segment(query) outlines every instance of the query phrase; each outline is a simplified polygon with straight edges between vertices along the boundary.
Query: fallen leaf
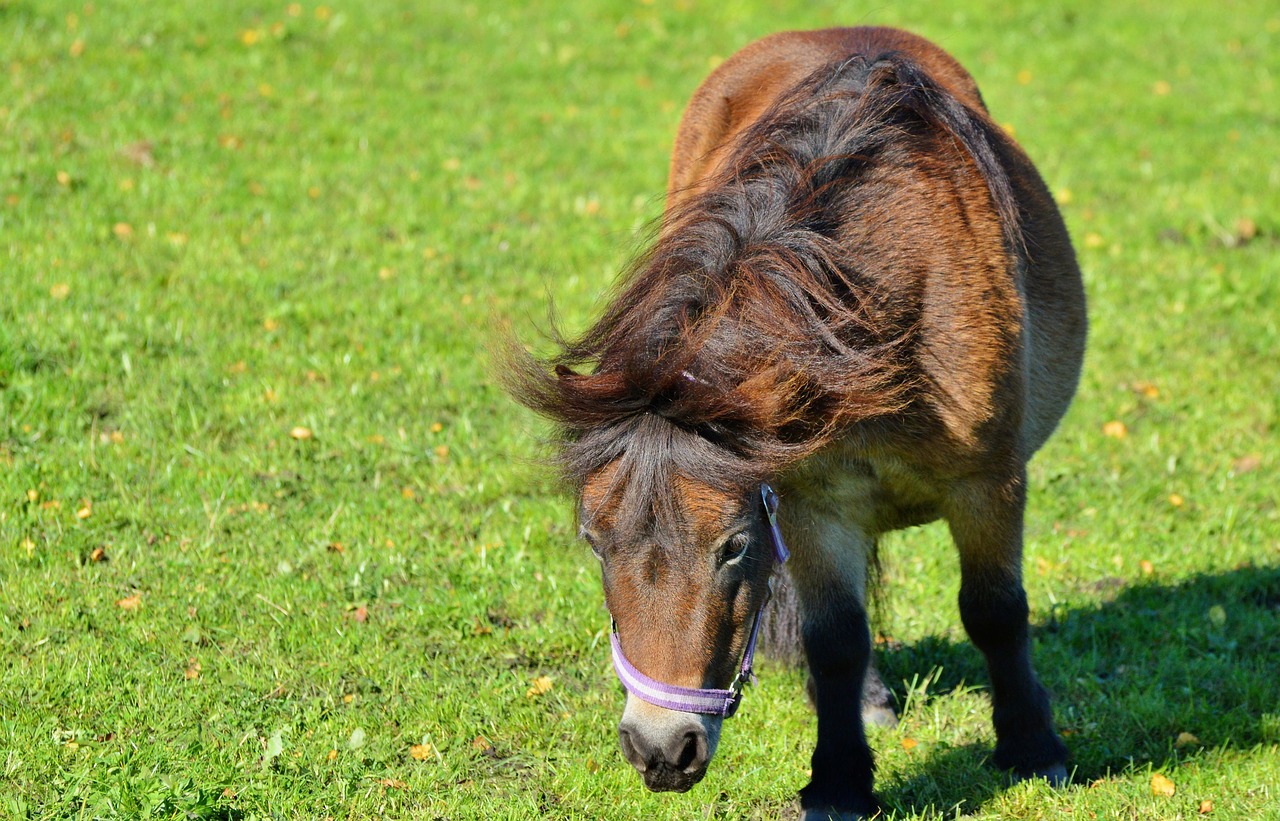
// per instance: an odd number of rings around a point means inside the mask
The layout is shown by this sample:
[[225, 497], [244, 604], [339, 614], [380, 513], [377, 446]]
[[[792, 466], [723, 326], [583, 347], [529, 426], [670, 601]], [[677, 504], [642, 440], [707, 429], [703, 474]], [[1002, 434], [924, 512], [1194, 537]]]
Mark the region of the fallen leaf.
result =
[[141, 604], [141, 593], [135, 593], [134, 595], [121, 599], [116, 602], [117, 606], [126, 611], [134, 611], [140, 608]]
[[1261, 465], [1262, 460], [1260, 454], [1251, 454], [1240, 457], [1232, 462], [1232, 471], [1237, 475], [1249, 473], [1258, 469]]
[[1227, 618], [1226, 610], [1220, 605], [1212, 605], [1208, 611], [1208, 618], [1212, 625], [1219, 628], [1225, 625]]
[[247, 29], [242, 31], [239, 37], [240, 41], [246, 46], [251, 46], [258, 42], [260, 38], [260, 33], [254, 29]]
[[1123, 422], [1116, 420], [1105, 423], [1103, 427], [1103, 432], [1105, 436], [1119, 440], [1126, 438], [1128, 434], [1127, 426]]
[[1189, 732], [1183, 732], [1179, 733], [1175, 741], [1175, 747], [1180, 749], [1185, 747], [1198, 745], [1201, 743], [1199, 738], [1195, 735]]
[[71, 45], [69, 49], [69, 54], [74, 58], [80, 57], [83, 53], [85, 46], [83, 39], [76, 39]]
[[184, 672], [184, 677], [188, 680], [194, 680], [199, 678], [201, 674], [202, 666], [196, 659], [190, 658], [188, 661], [188, 666]]
[[1133, 383], [1132, 388], [1135, 392], [1149, 399], [1155, 399], [1159, 397], [1160, 393], [1159, 389], [1154, 383], [1147, 381], [1140, 381]]
[[1153, 795], [1157, 796], [1172, 797], [1176, 794], [1176, 787], [1173, 781], [1161, 773], [1154, 773], [1151, 778], [1150, 786]]
[[103, 561], [107, 559], [105, 549], [99, 546], [92, 551], [89, 558], [91, 562], [95, 563]]
[[368, 609], [363, 605], [361, 605], [352, 612], [352, 618], [359, 623], [365, 623], [368, 619]]
[[472, 748], [482, 752], [493, 749], [491, 742], [484, 735], [477, 735], [471, 743]]
[[278, 757], [282, 754], [284, 748], [282, 734], [282, 730], [278, 729], [272, 733], [267, 742], [265, 753], [266, 760], [270, 760]]
[[92, 517], [92, 502], [88, 500], [82, 500], [82, 505], [76, 512], [76, 517], [82, 520]]
[[56, 172], [55, 176], [59, 185], [66, 187], [70, 185], [72, 180], [70, 174], [62, 169]]
[[901, 745], [903, 749], [909, 752], [918, 746], [918, 741], [910, 737], [904, 737], [901, 741]]
[[1172, 493], [1168, 498], [1169, 503], [1176, 508], [1182, 507], [1185, 503], [1185, 499], [1180, 495], [1176, 493]]
[[433, 422], [430, 427], [430, 432], [435, 433], [440, 433], [443, 429], [443, 424], [440, 422]]
[[69, 296], [70, 290], [70, 286], [65, 283], [57, 283], [50, 288], [50, 296], [56, 300], [64, 300]]
[[1095, 232], [1090, 232], [1085, 234], [1083, 242], [1086, 248], [1094, 249], [1101, 248], [1105, 243], [1104, 238], [1099, 234]]
[[347, 743], [350, 749], [358, 749], [364, 746], [366, 739], [366, 733], [362, 728], [357, 727], [351, 733]]
[[328, 761], [334, 761], [338, 756], [338, 751], [335, 749], [331, 749], [326, 756]]
[[400, 780], [391, 778], [380, 779], [379, 783], [386, 787], [397, 789], [403, 789], [406, 787], [406, 783]]
[[130, 237], [133, 233], [133, 227], [128, 223], [122, 222], [118, 222], [113, 225], [112, 230], [113, 234], [117, 237], [123, 239]]
[[421, 761], [427, 760], [432, 757], [432, 750], [429, 744], [419, 744], [410, 746], [409, 753], [413, 759]]
[[341, 554], [345, 553], [345, 546], [340, 542], [330, 542], [325, 548], [330, 552]]
[[1214, 804], [1212, 800], [1207, 799], [1200, 801], [1198, 808], [1198, 812], [1203, 815], [1211, 813], [1214, 808]]
[[1033, 75], [1031, 71], [1026, 69], [1023, 69], [1018, 72], [1016, 76], [1017, 82], [1021, 85], [1027, 85], [1031, 83], [1033, 79]]
[[551, 677], [543, 675], [537, 678], [532, 682], [532, 686], [526, 691], [526, 698], [536, 698], [550, 691], [553, 686], [553, 681]]
[[143, 140], [126, 145], [121, 151], [122, 155], [131, 162], [142, 167], [150, 167], [154, 165], [155, 161], [153, 151], [153, 144], [149, 141]]
[[449, 449], [447, 445], [439, 445], [433, 450], [436, 456], [441, 459], [447, 458], [449, 454]]
[[1258, 233], [1258, 229], [1256, 224], [1252, 219], [1246, 218], [1242, 218], [1236, 221], [1235, 226], [1236, 239], [1241, 245], [1256, 238]]
[[291, 438], [301, 441], [309, 440], [313, 438], [313, 432], [309, 428], [302, 426], [295, 426], [290, 432]]
[[1142, 560], [1140, 563], [1140, 569], [1144, 575], [1152, 575], [1154, 571], [1154, 565], [1148, 560]]
[[1152, 87], [1152, 93], [1158, 96], [1164, 96], [1171, 93], [1171, 85], [1167, 81], [1161, 80], [1154, 83]]

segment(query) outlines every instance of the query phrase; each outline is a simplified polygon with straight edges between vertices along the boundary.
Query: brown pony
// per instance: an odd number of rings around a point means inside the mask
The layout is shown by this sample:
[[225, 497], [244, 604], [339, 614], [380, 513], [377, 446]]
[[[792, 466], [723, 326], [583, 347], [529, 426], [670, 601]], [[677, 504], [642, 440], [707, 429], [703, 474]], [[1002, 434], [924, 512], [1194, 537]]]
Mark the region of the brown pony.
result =
[[[1067, 750], [1055, 731], [1048, 697], [1031, 666], [1021, 560], [1027, 462], [1052, 432], [1076, 389], [1087, 322], [1081, 280], [1063, 220], [1029, 159], [990, 117], [971, 76], [950, 56], [920, 37], [883, 27], [779, 33], [748, 46], [721, 65], [698, 89], [679, 127], [660, 237], [627, 276], [601, 318], [547, 362], [513, 351], [508, 384], [518, 400], [558, 423], [561, 466], [578, 494], [581, 532], [601, 562], [606, 603], [615, 621], [616, 658], [650, 684], [691, 693], [722, 693], [748, 651], [773, 569], [768, 503], [773, 485], [781, 500], [776, 519], [792, 551], [791, 573], [818, 721], [811, 780], [800, 792], [805, 818], [858, 817], [878, 810], [860, 703], [871, 652], [865, 602], [867, 567], [880, 533], [945, 518], [961, 558], [960, 611], [968, 635], [986, 657], [991, 683], [997, 767], [1065, 783]], [[687, 790], [705, 775], [726, 711], [687, 712], [641, 697], [631, 689], [619, 728], [622, 751], [653, 790]]]

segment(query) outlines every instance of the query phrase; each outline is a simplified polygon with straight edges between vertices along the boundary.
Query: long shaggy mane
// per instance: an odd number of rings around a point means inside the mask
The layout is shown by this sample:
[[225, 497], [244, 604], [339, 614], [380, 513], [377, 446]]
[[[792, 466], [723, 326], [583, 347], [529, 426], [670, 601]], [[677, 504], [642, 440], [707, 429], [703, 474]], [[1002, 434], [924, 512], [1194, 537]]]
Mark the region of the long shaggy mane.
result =
[[893, 52], [871, 60], [856, 57], [818, 70], [789, 91], [739, 137], [720, 174], [665, 215], [661, 235], [624, 275], [602, 316], [577, 338], [556, 337], [559, 351], [541, 360], [511, 341], [502, 371], [514, 398], [557, 423], [560, 463], [568, 481], [579, 486], [591, 473], [631, 452], [637, 438], [662, 443], [662, 458], [640, 458], [630, 473], [648, 478], [640, 492], [651, 491], [673, 471], [697, 470], [701, 479], [732, 484], [765, 478], [819, 449], [855, 425], [896, 415], [912, 402], [921, 378], [914, 364], [918, 309], [910, 294], [891, 293], [865, 274], [858, 261], [876, 249], [846, 247], [841, 236], [859, 195], [860, 182], [880, 161], [907, 163], [922, 141], [943, 139], [969, 153], [986, 179], [1011, 251], [1018, 252], [1020, 233], [1012, 189], [994, 150], [989, 122], [972, 114], [906, 57]]

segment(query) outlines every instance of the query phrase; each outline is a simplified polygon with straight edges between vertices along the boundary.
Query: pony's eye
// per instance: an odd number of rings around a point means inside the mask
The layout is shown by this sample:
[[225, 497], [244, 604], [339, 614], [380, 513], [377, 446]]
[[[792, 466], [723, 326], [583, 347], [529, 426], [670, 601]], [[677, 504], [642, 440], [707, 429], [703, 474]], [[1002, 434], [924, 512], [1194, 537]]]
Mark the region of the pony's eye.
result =
[[588, 531], [583, 531], [580, 535], [589, 545], [593, 554], [598, 560], [603, 561], [604, 556], [600, 548], [594, 535]]
[[746, 533], [740, 533], [731, 537], [723, 543], [718, 557], [720, 566], [738, 562], [746, 555], [750, 542]]

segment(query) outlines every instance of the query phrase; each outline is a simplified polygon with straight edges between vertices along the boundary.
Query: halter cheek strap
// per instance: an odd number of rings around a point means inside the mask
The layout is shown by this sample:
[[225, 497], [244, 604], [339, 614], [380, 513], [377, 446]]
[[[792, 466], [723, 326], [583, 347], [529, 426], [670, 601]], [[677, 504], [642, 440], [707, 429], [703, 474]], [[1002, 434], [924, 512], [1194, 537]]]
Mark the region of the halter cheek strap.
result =
[[[671, 710], [729, 718], [734, 715], [740, 703], [743, 691], [748, 684], [755, 683], [753, 661], [763, 615], [772, 594], [771, 584], [767, 596], [755, 616], [737, 676], [727, 689], [681, 687], [660, 682], [647, 676], [628, 661], [622, 651], [615, 622], [612, 626], [610, 637], [613, 664], [616, 674], [629, 693], [651, 704]], [[780, 564], [786, 561], [790, 554], [783, 540], [777, 521], [778, 495], [769, 484], [763, 483], [760, 490], [775, 561]]]

